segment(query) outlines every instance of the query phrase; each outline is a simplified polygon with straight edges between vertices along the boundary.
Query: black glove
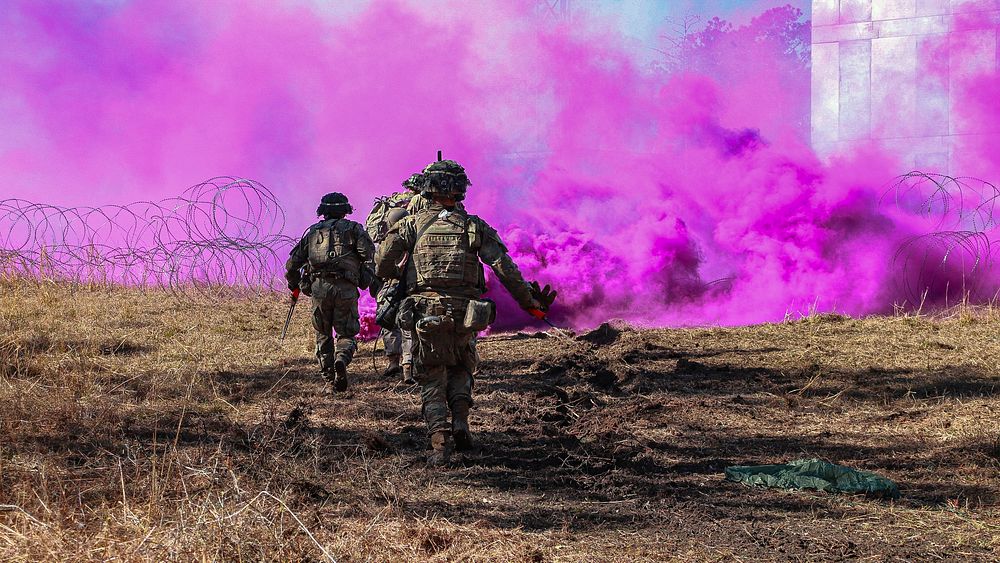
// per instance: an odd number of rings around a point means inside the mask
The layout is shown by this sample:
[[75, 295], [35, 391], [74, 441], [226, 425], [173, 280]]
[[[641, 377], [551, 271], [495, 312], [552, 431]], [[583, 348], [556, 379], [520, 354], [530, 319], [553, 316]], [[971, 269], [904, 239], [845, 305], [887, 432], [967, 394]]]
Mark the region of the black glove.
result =
[[539, 302], [541, 311], [547, 311], [554, 301], [557, 295], [556, 291], [551, 289], [550, 285], [546, 284], [543, 289], [536, 280], [529, 283], [531, 291], [532, 297]]
[[368, 290], [370, 295], [374, 300], [378, 295], [382, 288], [385, 284], [385, 281], [379, 278], [374, 277], [372, 283], [369, 285]]
[[302, 275], [301, 271], [296, 269], [297, 270], [290, 270], [286, 271], [285, 277], [288, 284], [288, 288], [292, 291], [299, 288]]

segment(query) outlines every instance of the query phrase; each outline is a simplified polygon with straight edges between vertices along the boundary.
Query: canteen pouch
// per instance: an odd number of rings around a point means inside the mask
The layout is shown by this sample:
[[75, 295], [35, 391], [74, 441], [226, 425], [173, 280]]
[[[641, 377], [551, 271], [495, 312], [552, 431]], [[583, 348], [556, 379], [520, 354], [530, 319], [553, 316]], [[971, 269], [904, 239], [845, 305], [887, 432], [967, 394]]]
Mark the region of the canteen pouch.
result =
[[463, 332], [468, 332], [477, 333], [486, 329], [493, 323], [496, 317], [496, 306], [494, 301], [488, 299], [478, 300], [473, 299], [469, 301], [461, 328]]
[[420, 318], [416, 323], [415, 327], [417, 346], [416, 354], [420, 365], [427, 366], [452, 365], [457, 364], [455, 324], [453, 318], [447, 315], [433, 315]]

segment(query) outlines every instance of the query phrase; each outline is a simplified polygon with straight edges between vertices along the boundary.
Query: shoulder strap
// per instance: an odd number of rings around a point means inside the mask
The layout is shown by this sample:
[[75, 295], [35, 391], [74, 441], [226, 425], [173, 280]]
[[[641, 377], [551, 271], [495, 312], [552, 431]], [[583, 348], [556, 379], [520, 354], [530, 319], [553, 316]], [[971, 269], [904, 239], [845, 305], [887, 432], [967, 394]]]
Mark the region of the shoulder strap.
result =
[[415, 237], [413, 245], [415, 248], [421, 237], [436, 223], [440, 216], [435, 215], [433, 219], [429, 222], [421, 229], [417, 232]]
[[408, 270], [413, 267], [413, 250], [415, 250], [417, 244], [421, 238], [437, 221], [439, 218], [436, 214], [435, 217], [416, 233], [413, 244], [413, 248], [410, 252], [402, 272], [401, 279], [402, 283], [406, 283], [406, 279], [408, 274]]

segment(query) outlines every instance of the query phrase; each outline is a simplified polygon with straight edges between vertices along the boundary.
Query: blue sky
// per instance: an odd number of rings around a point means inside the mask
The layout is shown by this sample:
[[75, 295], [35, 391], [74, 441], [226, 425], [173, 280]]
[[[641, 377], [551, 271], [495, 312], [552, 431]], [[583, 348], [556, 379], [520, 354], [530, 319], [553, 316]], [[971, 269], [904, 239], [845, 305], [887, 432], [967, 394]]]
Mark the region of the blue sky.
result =
[[679, 18], [689, 14], [695, 14], [708, 18], [718, 16], [737, 23], [745, 21], [768, 8], [788, 4], [800, 8], [808, 15], [811, 3], [809, 0], [571, 0], [576, 7], [592, 10], [620, 17], [622, 30], [627, 34], [643, 42], [654, 41], [661, 32], [664, 20], [669, 17]]

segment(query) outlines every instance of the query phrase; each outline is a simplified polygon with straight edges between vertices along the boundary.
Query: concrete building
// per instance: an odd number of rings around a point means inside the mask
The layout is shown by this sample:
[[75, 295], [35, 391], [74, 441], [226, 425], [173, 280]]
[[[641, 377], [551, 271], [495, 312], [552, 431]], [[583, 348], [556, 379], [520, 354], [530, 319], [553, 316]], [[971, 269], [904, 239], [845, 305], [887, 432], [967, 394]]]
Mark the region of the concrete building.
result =
[[960, 147], [968, 137], [999, 133], [983, 130], [982, 124], [965, 118], [957, 109], [962, 79], [995, 71], [1000, 67], [997, 27], [1000, 22], [1000, 0], [812, 0], [812, 144], [822, 156], [872, 141], [901, 156], [904, 167], [938, 173], [967, 173]]

